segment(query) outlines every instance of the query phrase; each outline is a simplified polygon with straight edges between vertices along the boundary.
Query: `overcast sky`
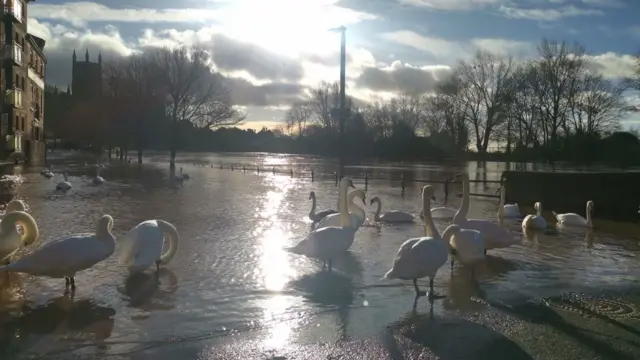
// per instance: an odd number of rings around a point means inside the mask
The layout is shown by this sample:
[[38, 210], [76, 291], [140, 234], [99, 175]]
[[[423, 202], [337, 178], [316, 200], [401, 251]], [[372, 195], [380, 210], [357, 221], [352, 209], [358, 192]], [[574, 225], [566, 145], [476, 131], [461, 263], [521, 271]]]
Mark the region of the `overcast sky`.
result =
[[[304, 94], [306, 88], [323, 80], [336, 81], [339, 76], [339, 35], [325, 30], [340, 25], [348, 26], [348, 93], [364, 100], [379, 96], [386, 97], [401, 91], [429, 91], [457, 60], [468, 57], [480, 48], [524, 58], [535, 53], [536, 44], [544, 37], [580, 42], [587, 47], [592, 61], [611, 79], [630, 74], [633, 63], [632, 55], [640, 51], [640, 1], [634, 0], [304, 0], [104, 0], [94, 2], [43, 0], [29, 5], [29, 32], [47, 40], [45, 51], [48, 58], [47, 82], [66, 88], [70, 80], [72, 50], [76, 49], [80, 60], [88, 48], [94, 62], [100, 50], [104, 61], [129, 54], [145, 46], [159, 46], [175, 44], [198, 44], [212, 50], [216, 67], [229, 77], [235, 103], [245, 106], [249, 114], [247, 126], [277, 125], [289, 104]], [[640, 126], [640, 116], [625, 118], [625, 126]]]

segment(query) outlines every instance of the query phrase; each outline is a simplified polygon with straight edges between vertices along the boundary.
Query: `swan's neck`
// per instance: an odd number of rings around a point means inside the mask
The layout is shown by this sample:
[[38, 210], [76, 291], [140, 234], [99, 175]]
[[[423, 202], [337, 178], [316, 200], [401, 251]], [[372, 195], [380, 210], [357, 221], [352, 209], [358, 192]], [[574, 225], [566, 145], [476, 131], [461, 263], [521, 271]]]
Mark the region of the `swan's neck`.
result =
[[63, 174], [63, 175], [65, 182], [68, 182], [68, 177], [66, 173]]
[[506, 192], [503, 186], [500, 190], [500, 207], [503, 208], [506, 203]]
[[111, 232], [107, 229], [99, 229], [96, 233], [96, 238], [101, 242], [105, 244], [109, 249], [113, 249], [111, 251], [115, 250], [115, 238]]
[[343, 228], [350, 226], [350, 219], [348, 207], [347, 196], [347, 184], [341, 184], [339, 191], [339, 202], [340, 222]]
[[[462, 180], [463, 188], [463, 199], [460, 207], [454, 217], [454, 223], [465, 220], [468, 213], [470, 203], [469, 184], [469, 180], [467, 176], [464, 176]], [[425, 214], [426, 212], [428, 210], [425, 210]]]
[[348, 206], [349, 213], [351, 213], [355, 214], [361, 218], [365, 218], [366, 216], [366, 214], [363, 208], [362, 208], [352, 201], [356, 199], [352, 199]]
[[591, 211], [588, 205], [587, 204], [586, 211], [586, 217], [587, 225], [592, 226], [592, 222]]
[[375, 221], [379, 221], [380, 219], [381, 206], [381, 202], [379, 199], [377, 202], [376, 200], [377, 206], [377, 208], [374, 217]]
[[423, 213], [425, 225], [425, 230], [426, 236], [430, 236], [434, 238], [439, 238], [440, 235], [436, 227], [431, 214], [430, 207], [430, 200], [430, 198], [423, 199]]
[[537, 211], [537, 216], [542, 216], [542, 205], [540, 204], [538, 204]]
[[309, 216], [313, 217], [315, 215], [316, 209], [316, 197], [312, 195], [311, 197], [312, 201], [312, 206], [311, 210], [309, 214]]

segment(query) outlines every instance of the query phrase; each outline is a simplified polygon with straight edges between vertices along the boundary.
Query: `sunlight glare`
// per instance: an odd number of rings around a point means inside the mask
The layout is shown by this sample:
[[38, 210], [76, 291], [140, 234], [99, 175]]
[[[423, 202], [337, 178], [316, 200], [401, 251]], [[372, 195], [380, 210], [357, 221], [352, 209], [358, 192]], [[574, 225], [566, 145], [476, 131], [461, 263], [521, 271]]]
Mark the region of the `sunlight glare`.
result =
[[268, 337], [264, 339], [264, 345], [268, 348], [281, 348], [285, 346], [291, 335], [292, 331], [292, 326], [287, 321], [283, 321], [281, 317], [286, 314], [287, 310], [291, 305], [291, 300], [288, 296], [282, 295], [275, 296], [266, 301], [263, 306], [264, 310], [264, 322], [267, 323], [274, 322], [270, 324], [270, 332]]
[[356, 11], [335, 6], [335, 0], [310, 0], [306, 1], [284, 0], [261, 1], [255, 0], [238, 0], [221, 10], [225, 14], [221, 17], [221, 24], [226, 34], [237, 39], [258, 44], [265, 48], [290, 57], [295, 57], [303, 53], [324, 54], [330, 54], [337, 51], [339, 44], [339, 34], [327, 31], [332, 28], [361, 21], [363, 16]]

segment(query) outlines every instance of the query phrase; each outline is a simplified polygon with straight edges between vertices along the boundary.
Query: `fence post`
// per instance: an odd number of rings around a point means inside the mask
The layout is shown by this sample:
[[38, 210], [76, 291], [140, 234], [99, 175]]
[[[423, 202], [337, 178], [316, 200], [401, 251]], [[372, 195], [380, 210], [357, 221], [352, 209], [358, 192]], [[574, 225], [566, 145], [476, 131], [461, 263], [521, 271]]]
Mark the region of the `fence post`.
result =
[[365, 172], [365, 191], [367, 191], [368, 187], [368, 173]]
[[260, 174], [260, 169], [258, 164], [257, 169], [257, 174]]
[[274, 174], [275, 176], [276, 172], [275, 165], [272, 169], [273, 176]]
[[335, 184], [335, 186], [337, 186], [339, 181], [338, 180], [338, 176], [337, 172], [334, 172]]
[[314, 171], [315, 170], [311, 169], [311, 181], [314, 182]]
[[405, 177], [403, 172], [401, 175], [401, 193], [402, 191], [401, 195], [404, 196], [405, 192]]
[[243, 172], [246, 172], [246, 168], [247, 167], [243, 166]]
[[290, 169], [290, 174], [293, 179], [294, 175], [293, 169]]
[[449, 192], [449, 178], [447, 177], [445, 177], [444, 190], [445, 198], [445, 202], [447, 201]]
[[234, 167], [235, 166], [231, 165], [231, 171], [234, 171]]

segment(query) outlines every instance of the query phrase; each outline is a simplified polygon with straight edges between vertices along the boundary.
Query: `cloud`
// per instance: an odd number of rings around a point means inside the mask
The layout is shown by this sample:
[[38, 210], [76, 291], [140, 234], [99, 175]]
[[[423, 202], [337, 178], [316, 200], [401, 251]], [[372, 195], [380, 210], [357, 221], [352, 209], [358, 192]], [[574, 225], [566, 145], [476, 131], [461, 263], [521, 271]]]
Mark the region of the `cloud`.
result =
[[220, 13], [213, 10], [201, 9], [143, 9], [130, 7], [124, 8], [110, 8], [101, 4], [90, 2], [70, 2], [61, 4], [45, 4], [37, 3], [29, 5], [29, 16], [37, 19], [56, 20], [64, 21], [79, 26], [98, 21], [103, 22], [119, 22], [152, 23], [160, 22], [169, 23], [181, 23], [208, 22], [220, 19]]
[[463, 42], [452, 41], [441, 38], [422, 35], [412, 31], [404, 30], [381, 34], [381, 37], [386, 40], [422, 51], [429, 54], [438, 59], [445, 60], [456, 60], [468, 57], [478, 50], [482, 49], [495, 53], [502, 53], [521, 57], [528, 56], [535, 52], [536, 45], [530, 42], [495, 38], [476, 38]]
[[573, 5], [566, 6], [555, 8], [519, 8], [507, 6], [500, 6], [499, 11], [507, 17], [514, 19], [520, 19], [550, 22], [557, 21], [569, 17], [592, 16], [603, 16], [604, 12], [601, 10], [589, 8], [580, 8]]
[[600, 54], [588, 56], [589, 66], [591, 70], [603, 74], [606, 78], [616, 79], [633, 76], [636, 63], [636, 59], [634, 56], [626, 54], [620, 54], [613, 52], [608, 52]]
[[395, 61], [388, 66], [382, 67], [367, 67], [362, 74], [356, 81], [357, 86], [375, 91], [420, 94], [428, 93], [434, 91], [438, 82], [443, 80], [451, 71], [450, 66], [430, 66], [418, 67], [398, 61]]
[[412, 6], [428, 8], [438, 10], [470, 10], [482, 7], [502, 4], [503, 3], [508, 3], [508, 0], [397, 0], [399, 3]]

